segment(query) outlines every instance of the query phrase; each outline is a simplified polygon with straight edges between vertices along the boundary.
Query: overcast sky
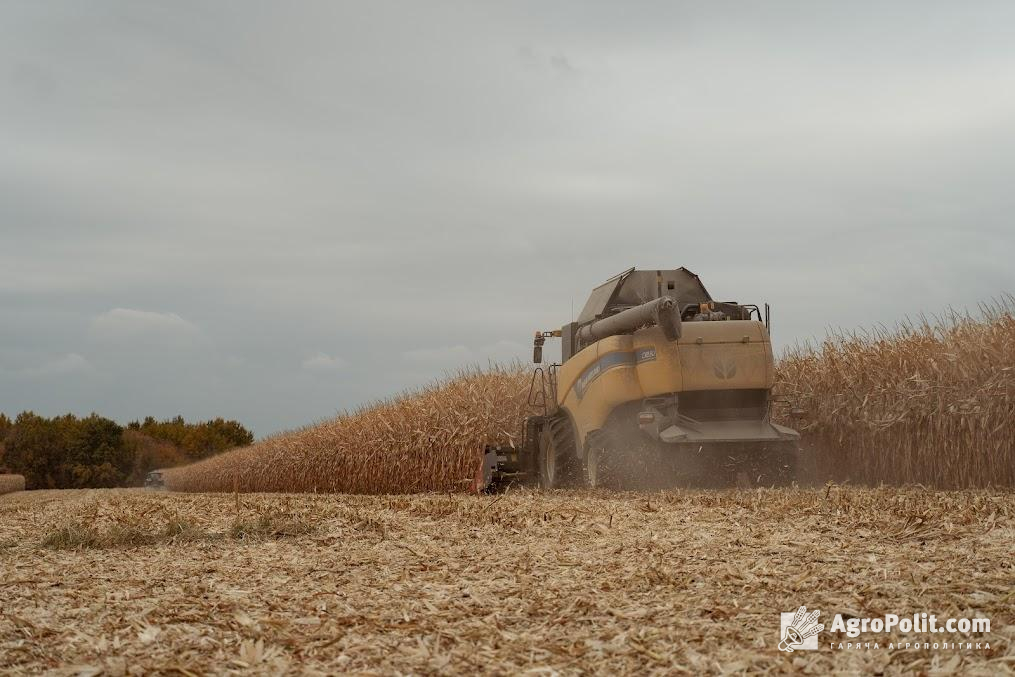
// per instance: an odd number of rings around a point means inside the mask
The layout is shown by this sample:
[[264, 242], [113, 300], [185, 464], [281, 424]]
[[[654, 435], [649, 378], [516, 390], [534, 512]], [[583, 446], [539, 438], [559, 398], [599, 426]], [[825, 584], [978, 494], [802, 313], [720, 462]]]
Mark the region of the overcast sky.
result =
[[824, 335], [826, 328], [892, 323], [903, 315], [966, 306], [1015, 290], [1015, 3], [473, 2], [69, 2], [4, 0], [0, 16], [0, 411], [101, 413], [123, 422], [142, 416], [235, 417], [261, 435], [309, 423], [428, 380], [460, 365], [530, 355], [531, 331], [561, 326], [597, 283], [623, 269], [689, 267], [717, 298], [772, 304], [776, 347]]

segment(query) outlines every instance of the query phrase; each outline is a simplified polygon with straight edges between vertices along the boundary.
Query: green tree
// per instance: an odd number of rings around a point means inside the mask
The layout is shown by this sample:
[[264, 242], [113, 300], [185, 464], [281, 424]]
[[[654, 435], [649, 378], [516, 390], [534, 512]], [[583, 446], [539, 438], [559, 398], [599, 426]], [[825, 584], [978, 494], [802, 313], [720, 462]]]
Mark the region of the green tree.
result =
[[25, 475], [28, 488], [108, 487], [141, 484], [149, 470], [178, 465], [209, 456], [233, 447], [249, 444], [253, 441], [253, 434], [236, 421], [220, 419], [189, 424], [180, 416], [160, 422], [152, 417], [130, 423], [125, 429], [113, 421], [94, 413], [82, 419], [70, 414], [47, 419], [26, 410], [12, 422], [0, 413], [0, 465], [7, 465], [15, 472]]
[[5, 468], [4, 454], [5, 456], [5, 447], [4, 443], [6, 438], [13, 426], [12, 421], [2, 412], [0, 412], [0, 469]]
[[57, 426], [50, 421], [29, 411], [19, 414], [5, 440], [5, 462], [12, 470], [25, 476], [27, 488], [32, 489], [59, 487], [59, 461], [63, 451], [62, 441]]
[[59, 418], [63, 428], [63, 435], [66, 442], [65, 451], [61, 464], [62, 485], [72, 487], [111, 487], [121, 485], [131, 470], [132, 461], [122, 442], [123, 429], [113, 421], [93, 413], [89, 417], [78, 419], [70, 415]]
[[178, 416], [174, 418], [159, 422], [149, 417], [141, 423], [133, 422], [129, 427], [153, 438], [169, 442], [182, 449], [190, 460], [198, 460], [221, 452], [232, 447], [249, 445], [253, 442], [253, 434], [237, 421], [218, 418], [209, 421], [187, 424], [182, 417]]

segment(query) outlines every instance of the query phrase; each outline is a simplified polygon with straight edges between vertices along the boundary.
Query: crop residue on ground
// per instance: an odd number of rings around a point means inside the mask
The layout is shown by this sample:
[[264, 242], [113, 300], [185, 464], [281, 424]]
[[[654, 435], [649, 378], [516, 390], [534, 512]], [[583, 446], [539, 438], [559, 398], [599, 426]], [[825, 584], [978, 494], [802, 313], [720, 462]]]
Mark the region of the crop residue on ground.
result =
[[[514, 492], [497, 496], [205, 495], [116, 490], [17, 493], [0, 498], [0, 653], [4, 667], [33, 672], [68, 666], [119, 673], [252, 671], [256, 672], [371, 671], [387, 673], [492, 672], [506, 674], [541, 668], [566, 673], [689, 673], [799, 670], [897, 673], [941, 669], [994, 673], [1012, 667], [1011, 543], [1015, 541], [1015, 494], [989, 491], [939, 492], [915, 489], [860, 489], [832, 486], [814, 489], [658, 493]], [[942, 617], [984, 614], [993, 620], [990, 651], [901, 650], [778, 652], [778, 614], [804, 604], [823, 612], [873, 615], [927, 611]]]

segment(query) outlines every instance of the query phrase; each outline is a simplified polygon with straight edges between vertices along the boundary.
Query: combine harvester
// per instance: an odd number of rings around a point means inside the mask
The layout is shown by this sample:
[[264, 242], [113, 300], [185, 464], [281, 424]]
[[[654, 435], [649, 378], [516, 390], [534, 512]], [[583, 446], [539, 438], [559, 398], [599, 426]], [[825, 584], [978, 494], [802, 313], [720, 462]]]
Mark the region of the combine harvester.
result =
[[540, 365], [546, 338], [561, 338], [561, 362], [534, 369], [528, 401], [538, 414], [526, 418], [521, 446], [487, 448], [475, 478], [479, 491], [517, 483], [537, 484], [546, 488], [577, 486], [628, 488], [653, 488], [687, 482], [699, 486], [765, 486], [789, 483], [796, 476], [799, 432], [771, 422], [775, 367], [769, 333], [769, 309], [766, 303], [763, 318], [759, 306], [714, 301], [697, 276], [684, 268], [662, 271], [629, 269], [594, 289], [577, 320], [557, 330], [536, 332], [533, 361]]

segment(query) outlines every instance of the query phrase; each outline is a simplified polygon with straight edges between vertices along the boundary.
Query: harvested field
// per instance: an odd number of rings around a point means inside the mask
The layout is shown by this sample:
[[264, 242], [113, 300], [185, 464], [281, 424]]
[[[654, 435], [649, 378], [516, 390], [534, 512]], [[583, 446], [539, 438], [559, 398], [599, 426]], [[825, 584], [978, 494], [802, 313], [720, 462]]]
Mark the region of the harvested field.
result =
[[25, 490], [25, 476], [13, 474], [0, 474], [0, 495]]
[[[1015, 493], [991, 491], [944, 492], [914, 489], [862, 489], [831, 486], [818, 489], [656, 493], [514, 492], [499, 496], [200, 495], [120, 490], [26, 492], [0, 497], [0, 668], [15, 672], [106, 670], [109, 674], [362, 672], [371, 673], [590, 673], [844, 672], [1005, 674], [1014, 666], [1011, 544], [1015, 541]], [[935, 634], [931, 641], [989, 641], [990, 649], [885, 649], [886, 636], [865, 635], [853, 641], [882, 641], [879, 650], [831, 650], [827, 631], [818, 652], [779, 653], [778, 614], [803, 604], [820, 609], [825, 620], [839, 612], [863, 616], [927, 611], [942, 617], [989, 617], [993, 632], [974, 639]], [[928, 637], [911, 634], [890, 639], [914, 642]]]

